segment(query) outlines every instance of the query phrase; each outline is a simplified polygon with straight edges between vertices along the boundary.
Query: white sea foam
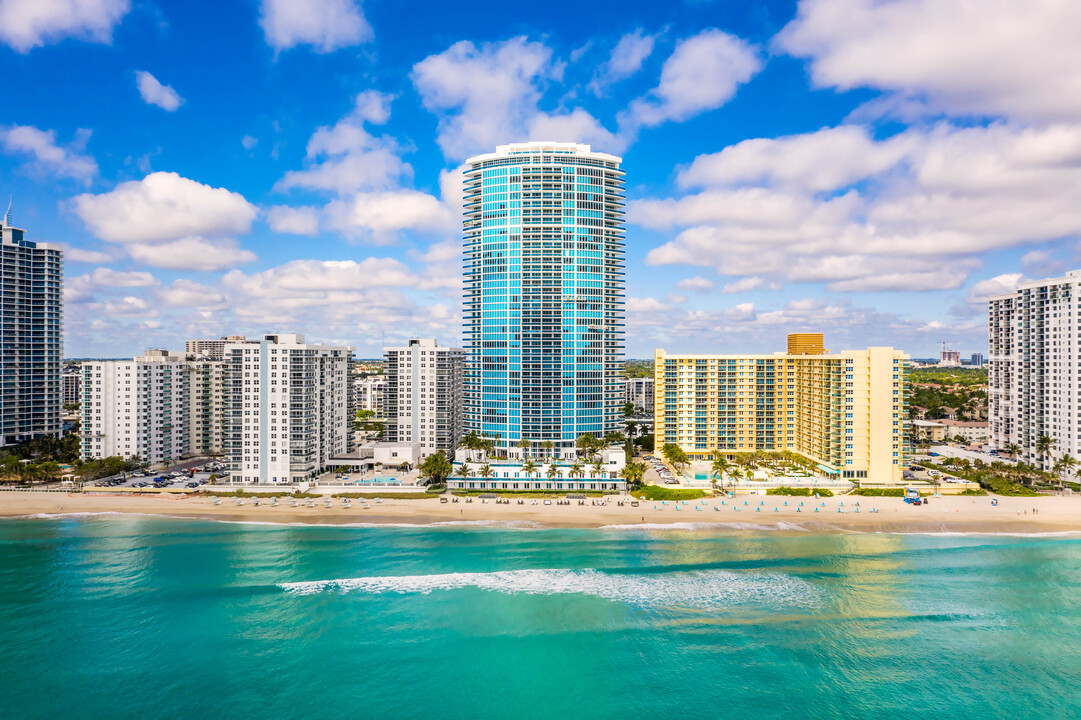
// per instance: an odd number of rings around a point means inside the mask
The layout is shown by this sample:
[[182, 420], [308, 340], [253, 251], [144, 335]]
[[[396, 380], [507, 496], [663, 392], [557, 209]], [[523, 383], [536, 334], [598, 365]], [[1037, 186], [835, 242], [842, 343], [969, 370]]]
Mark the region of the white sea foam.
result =
[[280, 584], [281, 589], [293, 594], [308, 595], [324, 592], [358, 591], [373, 594], [421, 594], [467, 588], [510, 594], [545, 595], [579, 594], [642, 606], [677, 606], [707, 608], [722, 608], [750, 604], [763, 604], [805, 607], [817, 603], [818, 594], [814, 587], [802, 579], [779, 573], [739, 573], [721, 570], [694, 571], [651, 575], [634, 575], [585, 570], [544, 569], [501, 571], [486, 573], [461, 573], [403, 576], [377, 576]]
[[1081, 536], [1081, 530], [1076, 531], [1050, 531], [1016, 532], [968, 531], [916, 531], [894, 532], [883, 532], [878, 534], [898, 534], [941, 537], [1011, 537], [1028, 538], [1051, 537], [1066, 537]]
[[769, 524], [759, 524], [747, 522], [675, 522], [673, 523], [639, 523], [617, 524], [601, 526], [600, 530], [653, 530], [664, 531], [671, 530], [704, 531], [741, 530], [758, 531], [795, 531], [808, 532], [809, 530], [799, 523], [780, 522]]

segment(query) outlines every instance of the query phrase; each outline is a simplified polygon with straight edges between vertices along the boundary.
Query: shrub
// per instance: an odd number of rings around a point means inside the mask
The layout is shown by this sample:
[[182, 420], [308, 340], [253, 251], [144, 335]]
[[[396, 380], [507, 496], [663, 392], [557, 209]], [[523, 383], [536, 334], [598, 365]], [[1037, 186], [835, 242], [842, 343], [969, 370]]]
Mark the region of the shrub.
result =
[[828, 489], [820, 488], [795, 488], [783, 486], [777, 488], [767, 489], [767, 495], [780, 495], [787, 496], [810, 497], [815, 494], [821, 497], [831, 497], [835, 494]]
[[858, 488], [849, 494], [860, 496], [869, 497], [905, 497], [905, 488], [901, 487], [895, 488]]
[[669, 488], [653, 485], [646, 485], [639, 489], [632, 491], [631, 495], [640, 499], [653, 500], [687, 500], [698, 499], [706, 496], [706, 492], [698, 489]]

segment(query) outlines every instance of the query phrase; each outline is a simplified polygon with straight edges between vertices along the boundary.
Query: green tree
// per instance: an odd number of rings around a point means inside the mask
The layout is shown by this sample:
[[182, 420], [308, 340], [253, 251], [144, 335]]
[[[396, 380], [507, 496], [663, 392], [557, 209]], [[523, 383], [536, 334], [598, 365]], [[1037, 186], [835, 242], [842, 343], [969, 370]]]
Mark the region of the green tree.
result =
[[1012, 459], [1016, 459], [1017, 455], [1021, 452], [1022, 448], [1018, 444], [1014, 443], [1010, 443], [1003, 449], [1006, 454]]
[[591, 458], [598, 448], [598, 440], [590, 433], [584, 433], [577, 438], [576, 443], [576, 447], [586, 459]]
[[521, 438], [517, 444], [517, 445], [523, 452], [523, 457], [528, 456], [530, 448], [532, 447], [532, 443], [529, 439]]
[[1046, 461], [1051, 455], [1058, 443], [1057, 439], [1053, 438], [1046, 433], [1038, 438], [1035, 448], [1037, 455]]
[[583, 465], [576, 460], [570, 467], [568, 471], [568, 476], [572, 478], [576, 477], [581, 478], [584, 474]]
[[628, 437], [634, 438], [637, 432], [639, 426], [637, 422], [633, 421], [628, 421], [626, 424], [626, 429]]
[[646, 463], [630, 460], [626, 464], [619, 474], [627, 483], [629, 489], [635, 489], [641, 486], [647, 467]]
[[484, 463], [479, 469], [478, 476], [482, 478], [486, 478], [491, 476], [492, 468], [488, 463]]
[[430, 484], [442, 484], [449, 477], [453, 470], [453, 465], [441, 449], [440, 451], [427, 457], [420, 465], [420, 471], [421, 477], [429, 479]]
[[634, 415], [636, 407], [633, 402], [626, 402], [623, 407], [623, 412], [625, 417], [630, 417]]
[[685, 466], [689, 461], [688, 457], [681, 447], [672, 443], [666, 443], [662, 449], [662, 453], [666, 461], [675, 468], [678, 473], [684, 464]]
[[549, 440], [546, 440], [541, 443], [541, 446], [545, 452], [545, 457], [550, 458], [553, 456], [553, 452], [555, 445], [553, 441]]
[[1062, 456], [1055, 465], [1054, 471], [1059, 481], [1060, 490], [1064, 484], [1063, 474], [1069, 475], [1074, 468], [1078, 465], [1078, 461], [1067, 453]]
[[731, 464], [719, 450], [714, 450], [714, 459], [711, 466], [711, 476], [715, 478], [714, 486], [717, 480], [723, 482], [725, 474], [732, 468]]
[[531, 460], [527, 460], [521, 467], [522, 471], [526, 472], [528, 478], [532, 479], [533, 475], [538, 472], [538, 466]]
[[563, 474], [562, 470], [559, 465], [553, 462], [549, 466], [547, 472], [547, 477], [549, 480], [553, 480], [557, 478], [561, 478]]

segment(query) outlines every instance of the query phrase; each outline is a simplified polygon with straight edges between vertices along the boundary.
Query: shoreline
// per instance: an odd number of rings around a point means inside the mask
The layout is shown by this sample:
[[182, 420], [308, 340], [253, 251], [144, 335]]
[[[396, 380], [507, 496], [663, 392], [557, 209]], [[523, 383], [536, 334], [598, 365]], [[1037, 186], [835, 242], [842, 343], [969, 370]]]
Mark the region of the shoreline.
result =
[[92, 517], [112, 514], [288, 526], [433, 527], [463, 527], [519, 529], [599, 529], [618, 531], [779, 532], [831, 534], [860, 533], [1030, 535], [1081, 533], [1081, 496], [1000, 497], [998, 507], [990, 506], [991, 496], [935, 498], [930, 505], [919, 507], [906, 506], [900, 498], [835, 497], [817, 501], [819, 512], [814, 512], [811, 499], [780, 496], [742, 496], [723, 505], [719, 497], [677, 505], [643, 500], [639, 507], [578, 505], [440, 503], [436, 497], [419, 500], [387, 500], [364, 509], [358, 501], [345, 509], [338, 501], [328, 510], [320, 501], [313, 507], [235, 505], [230, 501], [215, 506], [209, 496], [92, 495], [32, 492], [0, 493], [0, 519], [36, 519]]

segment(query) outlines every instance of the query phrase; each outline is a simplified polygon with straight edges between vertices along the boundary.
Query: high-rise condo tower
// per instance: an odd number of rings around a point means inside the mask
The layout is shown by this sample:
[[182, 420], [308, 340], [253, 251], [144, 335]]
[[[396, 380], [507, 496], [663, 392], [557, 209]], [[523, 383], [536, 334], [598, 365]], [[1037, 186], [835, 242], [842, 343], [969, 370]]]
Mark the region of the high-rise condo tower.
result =
[[495, 440], [497, 446], [515, 455], [552, 451], [561, 456], [573, 456], [576, 438], [588, 432], [598, 437], [619, 428], [623, 402], [625, 229], [624, 222], [624, 175], [619, 157], [591, 151], [590, 146], [573, 143], [533, 142], [498, 146], [496, 152], [468, 159], [464, 179], [464, 340], [468, 352], [464, 402], [466, 429]]

